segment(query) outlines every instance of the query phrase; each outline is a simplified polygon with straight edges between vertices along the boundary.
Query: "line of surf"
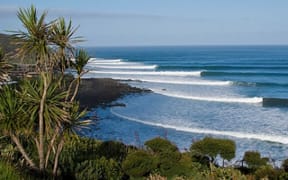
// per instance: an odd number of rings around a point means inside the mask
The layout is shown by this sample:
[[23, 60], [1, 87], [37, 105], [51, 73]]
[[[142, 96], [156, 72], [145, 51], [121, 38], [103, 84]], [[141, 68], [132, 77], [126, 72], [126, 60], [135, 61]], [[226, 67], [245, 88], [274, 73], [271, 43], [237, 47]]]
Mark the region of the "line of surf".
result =
[[91, 58], [87, 61], [89, 62], [93, 62], [100, 63], [100, 62], [107, 63], [116, 62], [120, 62], [123, 60], [121, 59], [103, 59], [95, 58]]
[[152, 126], [162, 127], [165, 128], [174, 129], [178, 131], [188, 132], [192, 133], [203, 134], [215, 135], [228, 136], [237, 138], [248, 139], [254, 139], [263, 141], [276, 142], [274, 143], [288, 144], [288, 137], [284, 136], [273, 135], [259, 134], [246, 133], [242, 132], [224, 131], [205, 129], [195, 128], [183, 127], [179, 127], [177, 126], [151, 122], [134, 118], [122, 115], [118, 113], [116, 113], [111, 107], [111, 113], [116, 116], [123, 119], [140, 123]]
[[135, 81], [146, 82], [153, 83], [166, 84], [170, 84], [187, 85], [195, 85], [212, 86], [228, 86], [233, 84], [233, 82], [229, 81], [210, 81], [206, 80], [198, 81], [188, 81], [170, 80], [166, 80], [154, 79], [136, 78], [129, 78], [117, 77], [114, 79], [123, 80]]
[[151, 75], [168, 76], [195, 76], [200, 77], [201, 75], [201, 71], [193, 71], [189, 72], [185, 71], [155, 71], [151, 72], [139, 71], [126, 71], [128, 72], [120, 71], [89, 71], [90, 73], [99, 74], [110, 74], [127, 75]]
[[252, 104], [261, 103], [263, 102], [263, 98], [261, 97], [243, 98], [225, 97], [206, 97], [194, 96], [184, 95], [172, 93], [167, 92], [167, 91], [162, 90], [150, 89], [155, 93], [167, 96], [172, 97], [184, 99], [196, 100], [203, 101], [221, 102], [230, 103], [250, 103]]
[[141, 65], [135, 66], [137, 65], [122, 66], [108, 66], [100, 65], [96, 65], [95, 68], [110, 69], [141, 69], [139, 70], [144, 69], [149, 69], [153, 70], [157, 68], [157, 65]]

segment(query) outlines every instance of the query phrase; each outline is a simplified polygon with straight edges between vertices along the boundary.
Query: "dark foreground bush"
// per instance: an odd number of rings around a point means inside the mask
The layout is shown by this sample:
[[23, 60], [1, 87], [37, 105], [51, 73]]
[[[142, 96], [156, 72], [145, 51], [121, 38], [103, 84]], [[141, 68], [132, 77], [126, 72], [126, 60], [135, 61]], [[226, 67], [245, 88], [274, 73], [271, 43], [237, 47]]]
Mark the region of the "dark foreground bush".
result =
[[0, 161], [0, 180], [17, 180], [21, 179], [21, 177], [16, 169], [11, 165], [7, 163]]
[[260, 167], [263, 166], [267, 165], [268, 159], [266, 158], [262, 158], [260, 153], [256, 151], [246, 151], [244, 155], [243, 161], [244, 160], [248, 167], [249, 168], [255, 170]]
[[131, 177], [141, 177], [149, 175], [157, 166], [155, 160], [152, 155], [144, 151], [135, 151], [137, 152], [133, 152], [127, 155], [126, 159], [124, 160], [122, 164], [122, 168], [125, 173]]
[[112, 160], [113, 159], [108, 160], [103, 157], [102, 158], [95, 160], [87, 160], [80, 163], [76, 166], [75, 173], [75, 178], [80, 180], [84, 179], [89, 180], [101, 179], [106, 180], [111, 179], [115, 180], [122, 179], [123, 174], [120, 166], [116, 161]]
[[104, 141], [106, 142], [102, 142], [98, 147], [96, 152], [99, 157], [104, 157], [107, 159], [111, 159], [111, 158], [120, 163], [126, 158], [127, 154], [127, 149], [126, 145], [120, 142], [114, 141]]

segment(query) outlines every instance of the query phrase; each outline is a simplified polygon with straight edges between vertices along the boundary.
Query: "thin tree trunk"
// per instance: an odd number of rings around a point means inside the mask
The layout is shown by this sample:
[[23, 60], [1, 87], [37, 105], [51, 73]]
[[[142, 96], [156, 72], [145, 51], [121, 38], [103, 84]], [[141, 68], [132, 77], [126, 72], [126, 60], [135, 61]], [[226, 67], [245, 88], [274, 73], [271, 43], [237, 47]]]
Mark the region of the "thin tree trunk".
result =
[[72, 87], [75, 81], [77, 81], [77, 79], [74, 79], [70, 84], [68, 88], [67, 94], [65, 98], [65, 102], [66, 100], [67, 102], [70, 95], [70, 93], [72, 89]]
[[52, 149], [56, 139], [60, 129], [57, 125], [57, 129], [56, 129], [54, 134], [51, 140], [46, 154], [45, 167], [46, 168], [47, 168], [50, 155]]
[[42, 71], [41, 75], [43, 79], [44, 83], [44, 85], [42, 97], [40, 102], [39, 117], [39, 147], [38, 151], [39, 155], [39, 165], [40, 171], [43, 171], [44, 167], [44, 162], [45, 164], [44, 157], [44, 109], [46, 97], [48, 87], [47, 82], [47, 78], [46, 76]]
[[58, 165], [60, 154], [62, 151], [62, 149], [64, 145], [64, 134], [62, 134], [60, 142], [59, 142], [55, 157], [54, 161], [53, 174], [55, 177], [57, 174]]
[[77, 79], [77, 83], [75, 88], [74, 91], [73, 95], [70, 101], [71, 102], [73, 102], [78, 92], [80, 84], [80, 75]]
[[18, 149], [24, 158], [32, 168], [37, 169], [36, 165], [35, 164], [32, 160], [28, 155], [20, 142], [17, 136], [16, 136], [12, 133], [10, 133], [11, 138], [12, 140], [16, 145]]

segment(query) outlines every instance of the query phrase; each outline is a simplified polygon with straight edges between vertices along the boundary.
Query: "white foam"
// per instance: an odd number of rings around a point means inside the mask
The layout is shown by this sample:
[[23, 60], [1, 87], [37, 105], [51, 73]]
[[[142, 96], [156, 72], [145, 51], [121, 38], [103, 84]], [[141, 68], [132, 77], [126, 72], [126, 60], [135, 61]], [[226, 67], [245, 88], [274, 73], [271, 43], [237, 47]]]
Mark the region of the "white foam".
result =
[[94, 62], [101, 63], [99, 62], [107, 63], [116, 62], [120, 62], [123, 60], [121, 59], [103, 59], [95, 58], [91, 58], [87, 61], [90, 62]]
[[263, 102], [263, 98], [259, 97], [248, 98], [244, 98], [228, 97], [209, 97], [193, 96], [183, 95], [169, 92], [161, 90], [151, 89], [153, 92], [167, 96], [184, 99], [196, 100], [205, 101], [221, 102], [232, 103], [261, 103]]
[[94, 66], [97, 68], [110, 69], [141, 69], [139, 70], [144, 69], [156, 69], [157, 67], [157, 65], [142, 65], [134, 66], [136, 65], [122, 66], [109, 66], [99, 65]]
[[261, 134], [256, 134], [241, 132], [226, 131], [222, 131], [206, 129], [195, 128], [183, 127], [176, 126], [159, 123], [155, 123], [138, 119], [126, 116], [120, 114], [115, 112], [111, 109], [111, 113], [123, 119], [124, 119], [144, 124], [148, 125], [161, 127], [165, 128], [174, 129], [180, 131], [193, 133], [204, 134], [216, 135], [227, 136], [238, 138], [253, 139], [264, 141], [274, 142], [284, 144], [288, 144], [288, 137], [286, 136], [273, 135]]
[[140, 63], [132, 62], [125, 62], [121, 61], [117, 62], [102, 62], [104, 61], [100, 62], [97, 62], [93, 61], [95, 62], [91, 61], [93, 62], [88, 62], [87, 64], [92, 66], [92, 65], [96, 66], [94, 65], [107, 65], [112, 66], [127, 65], [140, 65]]
[[149, 79], [140, 79], [141, 81], [148, 82], [156, 83], [171, 84], [175, 84], [192, 85], [201, 85], [218, 86], [225, 86], [233, 84], [231, 83], [233, 82], [227, 81], [203, 81], [205, 80], [201, 81], [181, 81], [165, 80], [161, 80], [153, 79], [155, 80]]
[[154, 79], [136, 78], [131, 78], [119, 77], [115, 77], [115, 79], [120, 80], [127, 80], [136, 81], [147, 82], [163, 84], [170, 84], [187, 85], [194, 85], [211, 86], [226, 86], [231, 85], [234, 83], [230, 81], [210, 81], [206, 80], [192, 81], [174, 80], [168, 80]]
[[101, 74], [110, 74], [127, 75], [151, 75], [168, 76], [195, 76], [200, 77], [201, 75], [201, 71], [193, 71], [189, 72], [185, 71], [156, 71], [152, 72], [138, 71], [130, 71], [126, 72], [120, 71], [89, 71], [90, 73]]

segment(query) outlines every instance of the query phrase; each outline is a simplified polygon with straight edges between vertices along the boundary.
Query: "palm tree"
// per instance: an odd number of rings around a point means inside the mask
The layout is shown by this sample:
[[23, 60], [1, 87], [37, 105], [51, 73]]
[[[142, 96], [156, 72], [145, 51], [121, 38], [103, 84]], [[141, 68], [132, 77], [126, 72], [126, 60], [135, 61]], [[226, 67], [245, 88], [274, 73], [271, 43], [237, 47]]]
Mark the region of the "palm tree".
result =
[[38, 71], [42, 70], [47, 71], [54, 64], [51, 60], [52, 56], [50, 47], [51, 43], [49, 41], [51, 24], [52, 26], [53, 22], [45, 23], [45, 19], [47, 15], [47, 12], [42, 13], [38, 19], [38, 13], [35, 7], [32, 5], [29, 9], [22, 9], [21, 7], [17, 14], [19, 20], [20, 20], [26, 31], [21, 31], [15, 32], [14, 36], [16, 43], [19, 47], [17, 50], [17, 55], [21, 58], [28, 57], [26, 56], [35, 58], [35, 61], [37, 65]]
[[84, 71], [84, 68], [87, 63], [88, 62], [90, 58], [86, 51], [83, 50], [83, 49], [79, 49], [81, 50], [77, 51], [74, 63], [73, 61], [71, 62], [72, 66], [76, 71], [77, 72], [77, 76], [73, 82], [71, 82], [71, 83], [68, 90], [68, 96], [65, 98], [67, 99], [70, 94], [71, 88], [75, 81], [76, 83], [76, 85], [72, 96], [70, 100], [71, 102], [74, 101], [79, 89], [81, 78], [87, 71]]
[[[75, 28], [72, 27], [72, 24], [71, 19], [67, 24], [64, 18], [59, 18], [54, 24], [53, 22], [51, 33], [51, 42], [52, 42], [59, 47], [58, 56], [56, 57], [60, 59], [59, 65], [63, 75], [64, 72], [67, 65], [69, 68], [70, 57], [72, 53], [73, 55], [74, 48], [71, 44], [77, 43], [83, 41], [81, 37], [74, 37], [74, 35], [77, 30], [79, 26]], [[68, 52], [68, 56], [67, 58], [66, 52]]]
[[25, 122], [25, 118], [26, 119], [28, 114], [23, 110], [23, 103], [16, 89], [6, 85], [1, 89], [0, 96], [0, 128], [4, 134], [5, 135], [11, 137], [12, 140], [16, 145], [18, 149], [28, 163], [31, 167], [36, 169], [36, 165], [35, 164], [28, 154], [23, 146], [20, 141], [19, 136], [20, 135], [24, 133], [26, 133], [31, 129], [26, 125], [30, 123]]
[[[54, 67], [59, 58], [63, 61], [68, 59], [66, 51], [70, 51], [73, 55], [74, 49], [71, 44], [80, 40], [72, 37], [77, 29], [72, 28], [71, 21], [67, 25], [63, 18], [46, 23], [45, 20], [47, 14], [45, 11], [38, 19], [38, 14], [34, 6], [27, 9], [20, 9], [17, 15], [24, 27], [28, 31], [19, 31], [14, 34], [17, 46], [19, 46], [17, 55], [23, 59], [28, 56], [33, 58], [37, 64], [37, 70], [39, 77], [34, 80], [24, 80], [20, 87], [20, 95], [23, 105], [22, 109], [30, 116], [22, 118], [28, 130], [34, 129], [26, 137], [30, 138], [33, 137], [38, 153], [36, 160], [40, 160], [37, 166], [30, 157], [25, 158], [31, 167], [38, 167], [40, 171], [44, 172], [48, 165], [49, 160], [53, 159], [54, 165], [54, 172], [56, 173], [58, 165], [58, 160], [64, 144], [64, 136], [65, 132], [74, 128], [77, 124], [81, 114], [76, 118], [75, 114], [78, 109], [74, 107], [74, 100], [77, 94], [81, 77], [84, 72], [84, 67], [89, 59], [88, 54], [81, 49], [76, 55], [76, 59], [72, 66], [77, 70], [78, 75], [76, 79], [71, 82], [67, 92], [63, 86], [63, 72], [61, 78], [57, 78], [53, 72]], [[74, 90], [70, 101], [68, 99], [73, 88]], [[52, 155], [51, 150], [54, 148], [57, 149]], [[78, 83], [73, 87], [74, 82]], [[61, 70], [64, 72], [65, 68]]]

